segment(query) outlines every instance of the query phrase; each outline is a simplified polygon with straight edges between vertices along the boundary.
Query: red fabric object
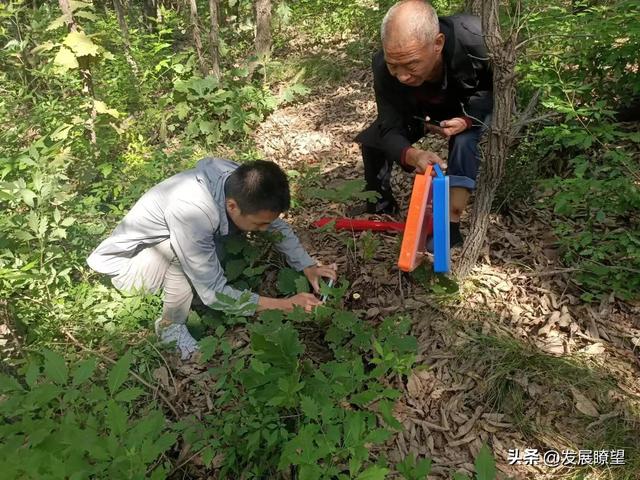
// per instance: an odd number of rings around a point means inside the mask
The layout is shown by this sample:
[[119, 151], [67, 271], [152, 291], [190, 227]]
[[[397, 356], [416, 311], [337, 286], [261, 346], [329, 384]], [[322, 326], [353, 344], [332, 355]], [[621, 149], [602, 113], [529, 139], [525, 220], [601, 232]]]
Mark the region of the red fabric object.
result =
[[473, 123], [472, 119], [471, 118], [467, 116], [465, 116], [461, 117], [465, 120], [466, 124], [466, 128], [469, 129], [472, 127]]
[[404, 230], [405, 224], [400, 222], [386, 222], [367, 220], [343, 218], [344, 219], [328, 218], [324, 217], [316, 221], [312, 224], [315, 228], [320, 228], [335, 220], [335, 230], [370, 231], [378, 231], [403, 232]]

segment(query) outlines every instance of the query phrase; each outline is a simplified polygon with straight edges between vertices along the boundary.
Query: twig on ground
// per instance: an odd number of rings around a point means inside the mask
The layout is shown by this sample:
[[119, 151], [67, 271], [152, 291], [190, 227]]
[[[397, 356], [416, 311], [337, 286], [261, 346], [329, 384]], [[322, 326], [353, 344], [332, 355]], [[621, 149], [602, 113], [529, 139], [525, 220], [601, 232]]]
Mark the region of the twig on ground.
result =
[[192, 460], [198, 455], [202, 453], [206, 448], [210, 446], [211, 445], [206, 445], [194, 453], [189, 457], [182, 461], [172, 468], [172, 470], [167, 474], [167, 478], [169, 478], [181, 468]]
[[151, 343], [146, 337], [145, 340], [155, 351], [160, 357], [165, 365], [167, 369], [168, 373], [171, 378], [172, 382], [174, 386], [175, 394], [176, 395], [178, 394], [178, 390], [177, 383], [174, 376], [168, 363], [162, 354], [153, 343]]
[[539, 272], [529, 272], [519, 273], [518, 275], [514, 275], [514, 278], [525, 277], [541, 277], [552, 276], [564, 273], [568, 273], [583, 270], [582, 268], [576, 267], [569, 268], [565, 268]]
[[[159, 388], [152, 385], [137, 374], [129, 369], [129, 372], [133, 378], [151, 390], [157, 393], [160, 398], [162, 399], [176, 417], [179, 418], [178, 412], [174, 405], [169, 400], [160, 390]], [[103, 354], [87, 347], [79, 341], [69, 332], [65, 328], [62, 331], [66, 337], [70, 339], [72, 343], [82, 350], [97, 356], [106, 362], [112, 364], [116, 364], [117, 362]]]

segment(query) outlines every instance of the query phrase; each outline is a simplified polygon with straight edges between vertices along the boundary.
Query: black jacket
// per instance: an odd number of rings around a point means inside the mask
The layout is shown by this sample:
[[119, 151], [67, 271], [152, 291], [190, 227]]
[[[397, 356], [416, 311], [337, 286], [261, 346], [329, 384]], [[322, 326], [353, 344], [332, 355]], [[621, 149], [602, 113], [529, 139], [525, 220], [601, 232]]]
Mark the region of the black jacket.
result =
[[[446, 92], [458, 101], [459, 107], [454, 116], [470, 116], [476, 125], [478, 119], [484, 121], [493, 108], [492, 87], [492, 72], [481, 31], [480, 18], [469, 15], [455, 15], [448, 17], [439, 17], [440, 31], [446, 36], [443, 52], [446, 80]], [[423, 136], [424, 128], [421, 122], [413, 118], [414, 115], [423, 116], [430, 113], [422, 111], [414, 90], [421, 87], [405, 86], [389, 73], [384, 58], [384, 53], [381, 49], [374, 55], [372, 65], [374, 77], [374, 88], [378, 113], [376, 121], [368, 128], [356, 137], [356, 141], [364, 145], [382, 149], [394, 162], [399, 162], [402, 151]]]

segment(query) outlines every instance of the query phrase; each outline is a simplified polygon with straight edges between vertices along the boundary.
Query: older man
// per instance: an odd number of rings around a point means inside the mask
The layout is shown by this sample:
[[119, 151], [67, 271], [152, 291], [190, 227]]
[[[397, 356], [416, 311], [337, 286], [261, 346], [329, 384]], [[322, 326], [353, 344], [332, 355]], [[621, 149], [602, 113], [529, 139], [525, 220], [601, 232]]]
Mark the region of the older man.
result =
[[[365, 210], [369, 213], [397, 213], [397, 205], [391, 191], [390, 181], [393, 164], [397, 163], [406, 171], [424, 172], [428, 165], [436, 163], [448, 168], [451, 189], [450, 194], [451, 245], [460, 245], [463, 240], [459, 226], [460, 217], [474, 188], [479, 165], [478, 140], [489, 120], [492, 109], [492, 73], [484, 43], [479, 18], [468, 15], [457, 15], [439, 18], [431, 5], [421, 0], [400, 1], [387, 12], [381, 27], [382, 50], [375, 54], [372, 65], [378, 116], [373, 124], [357, 136], [356, 140], [361, 144], [367, 190], [377, 191], [382, 197], [375, 203], [368, 203]], [[439, 134], [449, 140], [448, 162], [444, 161], [433, 152], [415, 148], [411, 145], [427, 133]]]

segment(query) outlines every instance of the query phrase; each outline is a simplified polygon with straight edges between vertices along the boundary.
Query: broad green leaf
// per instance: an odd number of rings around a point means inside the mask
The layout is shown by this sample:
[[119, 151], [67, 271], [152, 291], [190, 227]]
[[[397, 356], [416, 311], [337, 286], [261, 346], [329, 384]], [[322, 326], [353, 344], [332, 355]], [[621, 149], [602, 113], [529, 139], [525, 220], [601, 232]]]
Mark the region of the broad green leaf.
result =
[[22, 386], [14, 377], [4, 374], [0, 373], [0, 393], [6, 393], [14, 391], [19, 391], [24, 390]]
[[13, 231], [13, 235], [16, 239], [24, 241], [29, 241], [36, 238], [33, 235], [28, 232], [19, 230]]
[[36, 193], [31, 190], [27, 189], [23, 189], [20, 193], [24, 202], [30, 207], [33, 208], [35, 204], [34, 200], [37, 196]]
[[379, 410], [384, 421], [391, 427], [397, 430], [403, 430], [403, 426], [393, 415], [392, 411], [393, 407], [393, 403], [389, 401], [381, 401], [379, 404]]
[[71, 15], [63, 14], [55, 19], [47, 26], [46, 31], [49, 31], [54, 30], [63, 26], [71, 23]]
[[52, 380], [59, 385], [65, 385], [68, 379], [68, 369], [64, 358], [58, 353], [48, 350], [43, 350], [44, 360], [44, 367], [43, 371], [46, 377]]
[[72, 384], [76, 386], [80, 385], [90, 378], [93, 374], [97, 366], [97, 358], [89, 358], [78, 363], [72, 374]]
[[365, 443], [371, 443], [378, 444], [383, 443], [390, 438], [393, 434], [388, 430], [381, 428], [370, 431], [365, 438]]
[[88, 2], [80, 0], [68, 0], [69, 5], [72, 12], [76, 15], [80, 14], [80, 10], [87, 9], [93, 9], [93, 6], [91, 2]]
[[64, 140], [69, 137], [68, 136], [70, 131], [73, 126], [73, 125], [68, 124], [64, 124], [58, 128], [50, 135], [51, 139], [57, 141]]
[[414, 471], [416, 478], [421, 480], [426, 479], [431, 470], [432, 463], [431, 459], [425, 458], [417, 462]]
[[475, 460], [476, 476], [477, 480], [494, 480], [496, 477], [496, 462], [490, 449], [485, 443], [481, 448]]
[[239, 278], [244, 270], [247, 266], [246, 260], [242, 259], [234, 259], [227, 262], [225, 269], [225, 273], [228, 281], [233, 281]]
[[40, 375], [40, 366], [38, 362], [31, 360], [27, 366], [25, 372], [25, 381], [30, 388], [36, 385], [37, 379]]
[[84, 11], [78, 11], [73, 15], [80, 18], [84, 18], [88, 20], [95, 21], [99, 18], [94, 14], [90, 12]]
[[299, 480], [319, 480], [322, 476], [322, 469], [318, 465], [312, 464], [302, 464], [299, 469], [299, 474], [298, 476]]
[[215, 132], [217, 130], [217, 126], [215, 122], [204, 120], [199, 120], [198, 125], [200, 132], [204, 134], [211, 133]]
[[261, 265], [263, 266], [254, 267], [250, 267], [246, 268], [243, 272], [243, 275], [250, 277], [261, 275], [263, 274], [267, 267], [267, 265]]
[[318, 417], [319, 411], [317, 403], [311, 398], [306, 396], [302, 396], [301, 403], [300, 403], [302, 411], [307, 418], [315, 419]]
[[94, 56], [98, 54], [99, 50], [97, 45], [92, 42], [91, 38], [81, 31], [72, 31], [67, 36], [63, 42], [66, 45], [78, 56], [87, 56], [89, 55]]
[[133, 360], [129, 351], [123, 356], [121, 357], [111, 369], [108, 375], [107, 380], [108, 387], [112, 395], [117, 391], [122, 384], [126, 381], [129, 376], [129, 368]]
[[348, 412], [348, 415], [344, 425], [344, 442], [346, 447], [351, 448], [361, 445], [364, 441], [363, 434], [366, 428], [364, 412], [360, 411], [356, 412]]
[[115, 118], [119, 118], [119, 113], [116, 109], [108, 108], [107, 105], [103, 102], [98, 100], [94, 100], [94, 106], [96, 110], [97, 113], [102, 114], [107, 114]]
[[253, 358], [250, 365], [252, 370], [262, 375], [264, 375], [267, 370], [269, 367], [269, 365], [263, 362], [262, 362], [256, 358]]
[[186, 119], [190, 111], [190, 106], [185, 102], [178, 102], [175, 107], [175, 111], [179, 120], [181, 120], [181, 121]]
[[65, 73], [69, 70], [78, 68], [79, 66], [77, 59], [73, 52], [66, 47], [62, 46], [56, 55], [54, 59], [54, 63], [57, 71], [61, 73]]
[[210, 360], [215, 353], [217, 349], [219, 343], [219, 339], [213, 336], [208, 336], [203, 338], [198, 342], [200, 347], [201, 361], [204, 362]]
[[278, 273], [277, 282], [277, 287], [281, 294], [287, 295], [296, 293], [296, 279], [301, 275], [292, 269], [288, 268], [284, 268]]
[[107, 405], [106, 415], [105, 419], [108, 427], [111, 431], [117, 435], [121, 435], [125, 432], [127, 424], [128, 416], [125, 410], [117, 403], [113, 400], [110, 400]]
[[356, 477], [356, 480], [384, 480], [390, 471], [389, 469], [377, 466], [378, 465], [373, 465], [361, 473]]
[[296, 277], [295, 283], [296, 291], [298, 293], [308, 293], [310, 290], [310, 286], [308, 281], [306, 277], [299, 275], [297, 279]]
[[31, 50], [30, 53], [35, 55], [40, 53], [43, 52], [49, 51], [55, 48], [56, 44], [50, 41], [46, 41], [41, 44], [38, 45]]
[[72, 225], [76, 220], [74, 217], [67, 217], [62, 220], [61, 225], [64, 227], [68, 227]]
[[201, 456], [203, 464], [207, 467], [210, 467], [213, 460], [216, 454], [216, 450], [212, 447], [208, 446], [201, 452]]
[[141, 396], [146, 392], [142, 388], [136, 387], [131, 387], [133, 388], [128, 388], [121, 391], [114, 397], [116, 401], [121, 402], [127, 402], [132, 401]]

